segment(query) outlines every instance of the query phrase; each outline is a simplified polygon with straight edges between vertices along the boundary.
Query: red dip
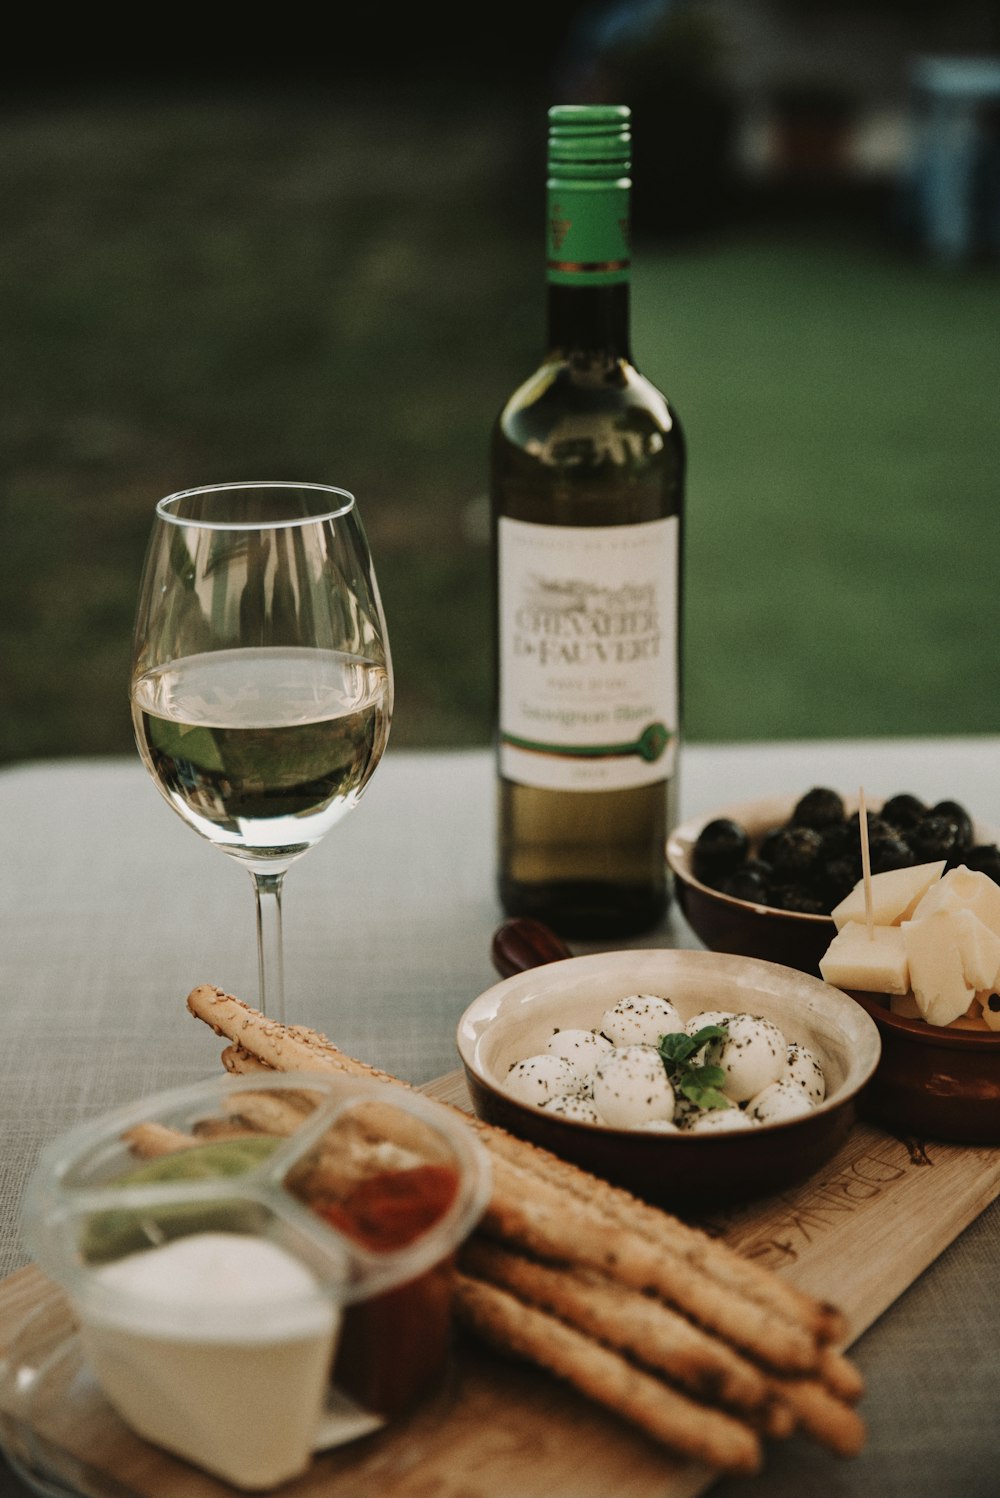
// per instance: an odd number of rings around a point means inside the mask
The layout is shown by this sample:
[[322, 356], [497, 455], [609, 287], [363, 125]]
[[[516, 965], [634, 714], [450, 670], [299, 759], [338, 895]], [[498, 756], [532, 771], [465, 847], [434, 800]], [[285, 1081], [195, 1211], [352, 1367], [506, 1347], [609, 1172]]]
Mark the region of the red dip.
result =
[[[450, 1255], [413, 1280], [347, 1308], [334, 1368], [334, 1383], [364, 1407], [391, 1417], [401, 1413], [442, 1379], [446, 1369], [450, 1342], [450, 1317], [454, 1256]], [[343, 1199], [312, 1204], [336, 1230], [374, 1252], [393, 1252], [414, 1242], [446, 1213], [457, 1196], [459, 1177], [454, 1167], [428, 1164], [372, 1176], [354, 1187]]]

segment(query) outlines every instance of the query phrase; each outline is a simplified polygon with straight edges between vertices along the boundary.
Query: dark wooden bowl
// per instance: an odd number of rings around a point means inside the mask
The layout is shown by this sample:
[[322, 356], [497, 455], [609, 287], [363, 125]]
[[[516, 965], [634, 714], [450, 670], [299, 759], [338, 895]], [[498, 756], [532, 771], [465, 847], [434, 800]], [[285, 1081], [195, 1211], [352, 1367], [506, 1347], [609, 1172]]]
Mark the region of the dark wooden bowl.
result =
[[862, 1099], [862, 1113], [885, 1127], [923, 1139], [980, 1144], [1000, 1144], [1000, 1033], [938, 1027], [892, 1014], [883, 996], [857, 992], [851, 994], [877, 1024], [881, 1040], [881, 1057], [874, 1076]]
[[696, 879], [692, 869], [692, 847], [705, 824], [719, 817], [730, 817], [746, 828], [752, 844], [770, 829], [785, 822], [793, 810], [797, 797], [782, 795], [722, 807], [681, 824], [669, 835], [666, 852], [673, 878], [675, 899], [690, 927], [708, 948], [779, 963], [819, 977], [819, 961], [837, 932], [831, 917], [790, 912], [726, 895]]
[[[882, 1055], [870, 1085], [865, 1090], [860, 1111], [888, 1129], [924, 1138], [971, 1143], [1000, 1143], [1000, 1033], [936, 1027], [893, 1015], [882, 995], [853, 993], [880, 1029]], [[813, 975], [836, 929], [830, 918], [783, 911], [730, 897], [700, 882], [691, 871], [691, 850], [701, 828], [716, 817], [731, 817], [746, 828], [752, 843], [770, 828], [786, 821], [797, 798], [781, 795], [719, 808], [680, 825], [669, 837], [667, 849], [677, 903], [694, 932], [711, 949], [777, 962]], [[997, 830], [977, 823], [975, 836], [982, 842], [997, 842]], [[844, 797], [851, 809], [857, 803]], [[870, 801], [872, 811], [881, 803]]]

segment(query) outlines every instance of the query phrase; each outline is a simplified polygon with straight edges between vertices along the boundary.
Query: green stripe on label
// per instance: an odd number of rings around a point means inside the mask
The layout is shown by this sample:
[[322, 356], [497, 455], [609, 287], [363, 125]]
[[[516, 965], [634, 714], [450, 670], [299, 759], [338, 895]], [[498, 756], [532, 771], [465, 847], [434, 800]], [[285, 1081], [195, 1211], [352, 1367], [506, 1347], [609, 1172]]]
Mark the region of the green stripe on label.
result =
[[570, 746], [530, 740], [505, 733], [501, 736], [504, 744], [523, 750], [562, 757], [585, 758], [604, 758], [636, 756], [652, 764], [662, 756], [671, 741], [671, 734], [664, 723], [652, 723], [646, 728], [637, 740], [615, 744]]

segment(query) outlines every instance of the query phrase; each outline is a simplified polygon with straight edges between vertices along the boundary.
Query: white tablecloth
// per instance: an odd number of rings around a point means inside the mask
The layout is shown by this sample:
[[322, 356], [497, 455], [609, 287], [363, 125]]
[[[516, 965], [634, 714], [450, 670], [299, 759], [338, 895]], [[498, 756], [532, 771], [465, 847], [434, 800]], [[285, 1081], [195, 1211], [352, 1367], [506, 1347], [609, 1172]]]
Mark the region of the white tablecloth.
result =
[[[195, 983], [209, 981], [256, 1002], [253, 900], [247, 873], [192, 833], [164, 804], [136, 759], [40, 762], [0, 772], [0, 1130], [0, 1275], [25, 1262], [17, 1225], [21, 1191], [41, 1145], [68, 1125], [150, 1092], [217, 1072], [220, 1042], [187, 1014], [183, 1000]], [[465, 1004], [496, 979], [489, 957], [491, 935], [502, 916], [493, 885], [493, 765], [488, 752], [394, 752], [391, 747], [357, 810], [287, 874], [285, 900], [288, 1018], [319, 1028], [350, 1052], [418, 1083], [455, 1067], [454, 1029]], [[993, 1498], [1000, 1490], [1000, 1210], [989, 1209], [858, 1343], [854, 1350], [868, 1379], [869, 1448], [858, 1460], [842, 1462], [798, 1439], [772, 1450], [760, 1479], [718, 1484], [718, 1498], [796, 1498], [814, 1484], [826, 1494], [890, 1498]], [[927, 799], [958, 799], [983, 821], [1000, 825], [1000, 738], [689, 746], [683, 754], [681, 801], [684, 816], [772, 791], [794, 793], [825, 784], [881, 796], [908, 790]], [[697, 945], [676, 913], [641, 945]], [[22, 1491], [13, 1478], [0, 1471], [0, 1493]], [[504, 1492], [483, 1487], [483, 1498], [516, 1498]]]

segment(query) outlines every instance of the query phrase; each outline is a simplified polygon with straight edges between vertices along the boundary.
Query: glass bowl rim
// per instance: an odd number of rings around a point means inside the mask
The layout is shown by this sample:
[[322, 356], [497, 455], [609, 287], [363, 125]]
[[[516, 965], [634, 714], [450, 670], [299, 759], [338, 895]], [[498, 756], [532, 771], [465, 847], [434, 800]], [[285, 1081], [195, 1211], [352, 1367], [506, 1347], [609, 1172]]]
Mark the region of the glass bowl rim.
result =
[[[352, 492], [336, 486], [292, 480], [259, 480], [242, 482], [236, 481], [198, 486], [177, 491], [160, 499], [156, 506], [156, 516], [163, 521], [181, 528], [214, 531], [253, 531], [286, 529], [324, 523], [342, 518], [356, 508], [356, 498]], [[329, 507], [317, 506], [316, 513], [284, 519], [249, 521], [230, 521], [184, 517], [174, 511], [184, 500], [199, 496], [236, 491], [251, 491], [268, 489], [315, 493], [336, 497], [342, 502]]]

